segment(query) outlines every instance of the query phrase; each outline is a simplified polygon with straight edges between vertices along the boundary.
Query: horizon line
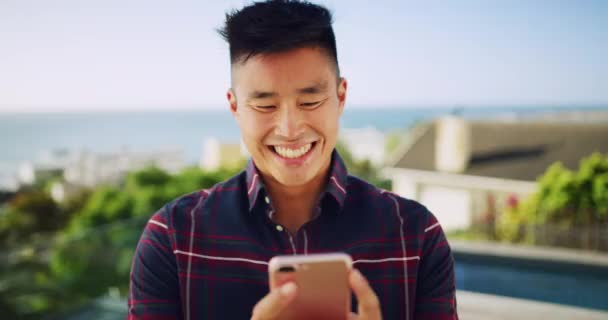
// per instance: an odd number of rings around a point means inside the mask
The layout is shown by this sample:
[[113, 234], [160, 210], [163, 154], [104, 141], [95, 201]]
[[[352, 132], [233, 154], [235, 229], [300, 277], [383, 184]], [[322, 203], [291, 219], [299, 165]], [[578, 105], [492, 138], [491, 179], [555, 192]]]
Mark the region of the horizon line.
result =
[[[220, 105], [200, 104], [140, 104], [118, 105], [91, 105], [83, 104], [83, 105], [67, 107], [58, 105], [11, 105], [8, 110], [3, 109], [9, 105], [0, 105], [0, 115], [13, 114], [50, 114], [73, 113], [89, 113], [154, 112], [189, 111], [221, 111], [229, 108], [228, 106], [222, 107]], [[608, 108], [608, 102], [602, 103], [583, 103], [579, 102], [569, 103], [540, 103], [503, 103], [447, 104], [435, 104], [425, 103], [416, 104], [412, 103], [396, 104], [382, 103], [372, 104], [374, 103], [364, 104], [360, 103], [354, 104], [347, 104], [344, 108], [361, 109], [451, 109], [455, 110], [462, 109], [495, 108], [598, 108], [604, 107]], [[59, 107], [56, 109], [40, 109], [54, 106]]]

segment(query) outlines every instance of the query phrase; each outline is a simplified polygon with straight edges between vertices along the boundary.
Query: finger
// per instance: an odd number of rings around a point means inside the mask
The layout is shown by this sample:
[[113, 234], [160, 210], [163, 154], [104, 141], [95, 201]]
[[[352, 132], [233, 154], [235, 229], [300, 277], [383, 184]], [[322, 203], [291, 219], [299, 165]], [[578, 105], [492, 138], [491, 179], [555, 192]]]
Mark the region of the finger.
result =
[[358, 304], [358, 316], [362, 319], [381, 319], [381, 314], [379, 301], [376, 295], [366, 279], [361, 274], [358, 270], [354, 269], [353, 270], [350, 275], [349, 280], [351, 287], [355, 294]]
[[359, 319], [357, 314], [350, 312], [348, 318], [348, 320], [357, 320]]
[[270, 289], [272, 290], [280, 287], [285, 284], [289, 282], [295, 282], [295, 272], [290, 272], [286, 273], [280, 272], [276, 274], [275, 275], [275, 276], [270, 278]]
[[252, 320], [266, 320], [277, 319], [281, 313], [295, 298], [297, 291], [296, 283], [289, 282], [273, 290], [255, 305], [252, 316]]

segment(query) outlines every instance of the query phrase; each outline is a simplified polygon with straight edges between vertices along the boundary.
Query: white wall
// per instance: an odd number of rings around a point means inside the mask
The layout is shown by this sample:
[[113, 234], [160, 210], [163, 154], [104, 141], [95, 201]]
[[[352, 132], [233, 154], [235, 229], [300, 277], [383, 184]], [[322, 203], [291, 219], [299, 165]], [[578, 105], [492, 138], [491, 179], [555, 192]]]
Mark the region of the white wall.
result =
[[472, 206], [471, 192], [467, 190], [436, 186], [423, 186], [420, 191], [420, 197], [419, 202], [426, 206], [437, 218], [444, 230], [469, 229], [471, 221]]
[[490, 192], [495, 198], [495, 207], [491, 210], [504, 208], [506, 199], [514, 194], [521, 199], [533, 193], [537, 187], [535, 182], [522, 181], [483, 177], [470, 176], [455, 174], [398, 168], [387, 168], [382, 171], [384, 176], [393, 181], [393, 191], [401, 196], [417, 201], [428, 207], [437, 217], [445, 230], [450, 230], [468, 228], [474, 220], [479, 218], [490, 210], [487, 196]]
[[418, 181], [411, 176], [398, 172], [393, 172], [388, 178], [392, 179], [393, 183], [393, 191], [403, 197], [417, 201], [426, 206], [437, 218], [441, 224], [444, 230], [450, 230], [468, 228], [471, 222], [472, 206], [472, 195], [469, 190], [455, 187], [450, 187], [438, 186]]
[[409, 179], [405, 176], [400, 176], [399, 178], [391, 177], [392, 181], [392, 188], [395, 193], [403, 197], [410, 199], [417, 200], [417, 184], [414, 180]]

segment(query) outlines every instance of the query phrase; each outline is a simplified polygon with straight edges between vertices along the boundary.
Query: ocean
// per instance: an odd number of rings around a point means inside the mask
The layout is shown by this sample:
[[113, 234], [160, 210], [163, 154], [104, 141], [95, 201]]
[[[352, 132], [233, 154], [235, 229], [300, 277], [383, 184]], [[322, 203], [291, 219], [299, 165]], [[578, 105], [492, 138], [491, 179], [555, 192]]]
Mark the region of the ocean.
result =
[[[132, 150], [152, 150], [165, 146], [173, 146], [182, 148], [188, 162], [196, 163], [200, 157], [203, 139], [213, 136], [225, 141], [238, 141], [240, 133], [234, 120], [228, 110], [203, 110], [197, 111], [110, 112], [72, 113], [8, 114], [0, 114], [0, 178], [13, 174], [20, 163], [24, 161], [36, 161], [43, 152], [56, 149], [74, 150], [85, 149], [91, 151], [111, 151], [126, 147]], [[548, 112], [587, 110], [608, 110], [608, 108], [592, 107], [542, 107], [434, 108], [350, 108], [346, 107], [341, 120], [341, 126], [345, 128], [356, 128], [372, 126], [384, 131], [405, 129], [417, 122], [428, 120], [443, 115], [457, 113], [465, 118], [522, 117], [532, 116]]]

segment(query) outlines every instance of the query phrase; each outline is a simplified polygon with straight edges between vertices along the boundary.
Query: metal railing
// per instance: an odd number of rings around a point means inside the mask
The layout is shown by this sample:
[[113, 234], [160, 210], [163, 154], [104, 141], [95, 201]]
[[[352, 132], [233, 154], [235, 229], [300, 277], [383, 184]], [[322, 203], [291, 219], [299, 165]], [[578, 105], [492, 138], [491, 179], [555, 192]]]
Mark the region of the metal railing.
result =
[[[600, 224], [583, 226], [581, 225], [564, 225], [548, 223], [546, 224], [534, 224], [522, 225], [518, 227], [517, 237], [511, 242], [542, 246], [557, 247], [593, 251], [608, 252], [608, 224]], [[472, 226], [471, 230], [485, 236], [488, 240], [503, 241], [497, 234], [495, 225], [491, 223], [479, 223]]]

